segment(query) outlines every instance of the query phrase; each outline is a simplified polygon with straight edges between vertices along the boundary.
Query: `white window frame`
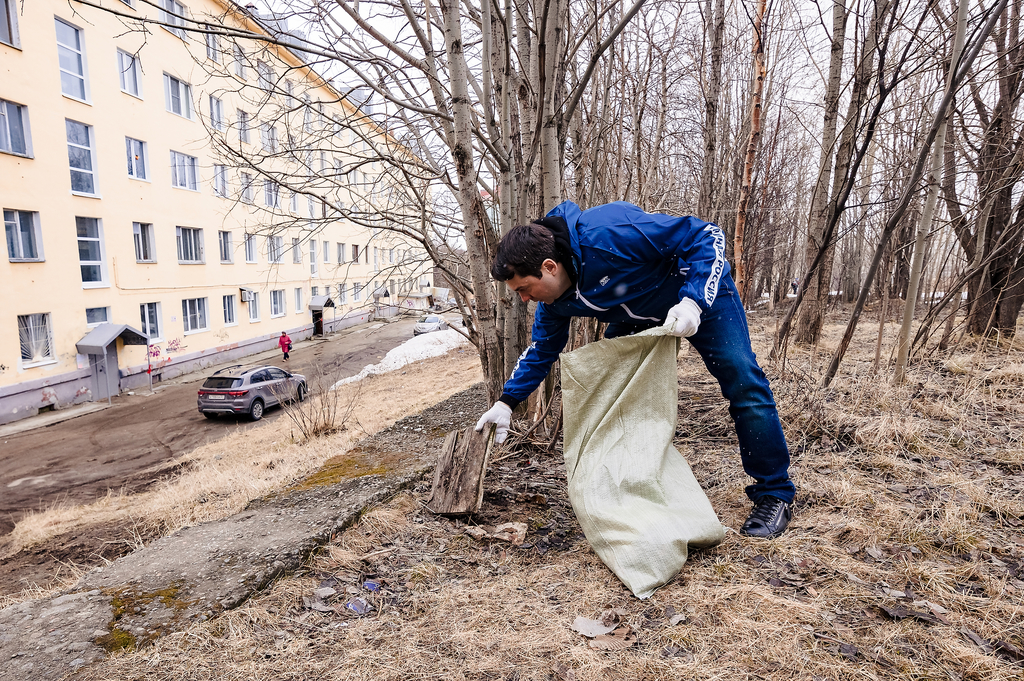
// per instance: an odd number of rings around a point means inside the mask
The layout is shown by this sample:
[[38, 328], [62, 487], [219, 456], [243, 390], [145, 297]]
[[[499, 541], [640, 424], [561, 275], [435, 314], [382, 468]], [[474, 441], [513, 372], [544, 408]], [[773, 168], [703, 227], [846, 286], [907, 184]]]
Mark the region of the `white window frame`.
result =
[[274, 75], [272, 66], [267, 62], [261, 60], [257, 60], [257, 74], [259, 87], [264, 90], [267, 94], [272, 94], [274, 85]]
[[259, 293], [256, 291], [251, 291], [251, 295], [250, 299], [247, 303], [249, 319], [249, 323], [256, 323], [261, 321], [260, 317], [259, 300]]
[[[67, 145], [69, 153], [69, 170], [73, 179], [75, 173], [86, 175], [91, 179], [93, 192], [74, 189], [74, 183], [72, 179], [72, 194], [84, 196], [99, 196], [97, 170], [97, 163], [94, 127], [71, 119], [65, 119], [67, 134], [69, 125], [79, 125], [85, 129], [88, 142], [88, 146], [84, 146], [80, 143], [67, 140]], [[72, 148], [87, 150], [90, 161], [90, 168], [84, 168], [71, 166], [70, 155]]]
[[5, 31], [8, 35], [8, 39], [0, 38], [0, 43], [9, 45], [16, 48], [20, 48], [20, 36], [18, 27], [17, 4], [15, 0], [0, 0], [0, 6], [4, 11], [4, 16], [0, 17], [0, 21], [6, 22]]
[[[5, 238], [7, 246], [8, 258], [10, 262], [41, 262], [45, 261], [39, 216], [38, 212], [4, 208], [2, 214], [5, 227]], [[24, 237], [25, 227], [24, 221], [26, 214], [30, 223], [29, 232], [33, 241], [32, 245], [36, 255], [32, 257], [24, 257], [25, 251]], [[16, 249], [16, 254], [12, 252], [12, 246]]]
[[297, 237], [292, 237], [292, 244], [293, 264], [301, 264], [302, 260], [301, 239]]
[[[163, 75], [165, 96], [165, 103], [166, 111], [188, 120], [194, 120], [194, 108], [192, 104], [192, 93], [190, 84], [180, 79], [165, 72]], [[179, 112], [174, 110], [174, 100], [177, 96]]]
[[155, 237], [153, 225], [150, 223], [133, 222], [133, 236], [136, 258], [136, 263], [155, 263], [157, 260], [155, 252]]
[[237, 303], [236, 305], [237, 296], [232, 294], [222, 296], [222, 302], [224, 325], [225, 327], [238, 325], [237, 316]]
[[280, 208], [280, 185], [276, 182], [269, 179], [264, 179], [264, 197], [266, 206], [272, 208]]
[[[147, 336], [150, 344], [154, 344], [163, 341], [161, 333], [162, 328], [161, 313], [161, 302], [140, 303], [140, 310], [141, 330], [143, 334]], [[154, 325], [156, 328], [156, 333], [152, 336], [149, 335]]]
[[[84, 44], [84, 30], [63, 19], [55, 17], [55, 32], [58, 24], [62, 24], [75, 32], [78, 40], [78, 46], [70, 45], [60, 42], [60, 37], [57, 38], [58, 58], [61, 54], [61, 50], [65, 50], [75, 56], [81, 66], [81, 74], [70, 71], [60, 66], [58, 61], [59, 71], [62, 76], [61, 81], [61, 90], [63, 95], [76, 101], [90, 103], [90, 86], [88, 76], [88, 70], [85, 45]], [[64, 91], [64, 74], [81, 81], [83, 97]]]
[[285, 289], [270, 290], [271, 306], [271, 318], [281, 317], [286, 315], [286, 310]]
[[248, 112], [241, 109], [236, 110], [237, 123], [240, 143], [250, 143], [250, 118]]
[[[143, 99], [142, 90], [142, 77], [141, 68], [138, 56], [121, 49], [117, 49], [117, 63], [120, 87], [121, 91], [129, 95], [139, 99]], [[128, 75], [130, 74], [132, 82], [129, 82]], [[134, 85], [134, 92], [131, 86]]]
[[247, 80], [247, 67], [245, 54], [243, 48], [236, 42], [232, 44], [232, 53], [235, 67], [234, 70], [235, 76], [243, 80]]
[[[83, 275], [82, 284], [84, 289], [97, 288], [104, 288], [109, 286], [107, 273], [103, 226], [102, 218], [97, 218], [82, 216], [75, 216], [76, 232], [76, 243], [78, 247], [80, 271], [82, 266], [93, 267], [99, 267], [100, 279], [86, 282]], [[94, 242], [98, 244], [98, 260], [83, 260], [81, 254], [81, 241]], [[96, 236], [83, 236], [78, 234], [79, 220], [88, 221], [94, 221], [96, 229]]]
[[[178, 264], [205, 264], [205, 253], [203, 229], [199, 228], [176, 226], [176, 239]], [[190, 259], [184, 259], [185, 255], [192, 255], [196, 257]]]
[[363, 286], [362, 283], [357, 282], [353, 282], [353, 286], [352, 290], [353, 294], [353, 300], [357, 301], [361, 300], [361, 295]]
[[323, 261], [326, 265], [330, 263], [329, 255], [330, 257], [330, 242], [326, 240], [323, 241], [322, 249]]
[[[203, 332], [209, 330], [208, 306], [206, 297], [199, 298], [182, 299], [182, 319], [184, 335], [188, 335]], [[194, 313], [190, 308], [190, 303], [195, 303], [195, 308]], [[189, 322], [194, 315], [195, 319], [195, 324], [194, 326]]]
[[296, 287], [294, 290], [295, 310], [295, 314], [301, 314], [303, 310], [303, 291], [302, 287]]
[[261, 124], [261, 142], [264, 152], [276, 153], [277, 149], [277, 131], [276, 126], [269, 122]]
[[[21, 368], [28, 368], [57, 363], [54, 345], [51, 314], [47, 312], [17, 316], [17, 325], [19, 340], [19, 364]], [[41, 345], [46, 354], [31, 355], [32, 345]], [[26, 359], [26, 349], [29, 353], [31, 358]]]
[[344, 264], [346, 261], [345, 251], [346, 245], [344, 242], [337, 242], [337, 246], [338, 264]]
[[347, 284], [343, 282], [339, 284], [339, 302], [343, 304], [347, 303]]
[[317, 275], [318, 270], [317, 253], [317, 240], [312, 238], [309, 240], [310, 250], [310, 272], [313, 276]]
[[[110, 321], [110, 306], [100, 306], [102, 307], [87, 308], [85, 309], [86, 319], [86, 327], [94, 327]], [[89, 322], [89, 315], [90, 311], [95, 311], [98, 310], [102, 310], [104, 314], [102, 320]]]
[[222, 54], [219, 37], [216, 33], [207, 33], [205, 37], [206, 49], [206, 57], [215, 63], [221, 64]]
[[273, 263], [283, 263], [283, 238], [280, 236], [269, 236], [267, 239], [268, 262]]
[[184, 189], [192, 191], [198, 191], [198, 160], [196, 157], [172, 150], [170, 152], [172, 186], [176, 188]]
[[221, 264], [228, 264], [233, 263], [233, 254], [232, 231], [220, 230], [218, 233], [218, 246]]
[[213, 187], [214, 195], [223, 198], [227, 197], [229, 193], [227, 170], [227, 166], [215, 164], [213, 167]]
[[225, 132], [225, 121], [223, 113], [223, 104], [220, 98], [209, 94], [210, 124], [214, 129], [221, 132]]
[[161, 20], [171, 26], [164, 26], [165, 30], [179, 38], [184, 40], [186, 36], [183, 28], [186, 23], [184, 18], [187, 14], [187, 8], [182, 4], [174, 0], [159, 0]]
[[254, 235], [250, 233], [245, 233], [243, 241], [244, 245], [245, 262], [249, 264], [253, 264], [257, 262], [257, 249]]
[[241, 195], [241, 199], [243, 203], [251, 204], [254, 202], [253, 195], [253, 177], [248, 173], [242, 172], [240, 173]]
[[[33, 157], [30, 128], [28, 114], [28, 107], [11, 101], [0, 99], [0, 152], [29, 158]], [[15, 150], [13, 141], [15, 137], [11, 123], [15, 114], [20, 122], [21, 140], [25, 152]]]
[[149, 182], [150, 178], [148, 162], [148, 142], [125, 136], [126, 151], [127, 171], [129, 177], [137, 180]]

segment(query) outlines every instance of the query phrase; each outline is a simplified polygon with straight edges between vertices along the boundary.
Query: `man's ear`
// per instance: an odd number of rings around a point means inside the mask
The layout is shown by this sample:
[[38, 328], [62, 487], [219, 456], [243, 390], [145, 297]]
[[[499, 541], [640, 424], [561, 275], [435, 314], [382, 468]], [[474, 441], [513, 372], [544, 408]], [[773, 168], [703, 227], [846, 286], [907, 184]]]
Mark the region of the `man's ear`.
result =
[[542, 271], [554, 276], [557, 272], [560, 265], [550, 257], [542, 262], [541, 267]]

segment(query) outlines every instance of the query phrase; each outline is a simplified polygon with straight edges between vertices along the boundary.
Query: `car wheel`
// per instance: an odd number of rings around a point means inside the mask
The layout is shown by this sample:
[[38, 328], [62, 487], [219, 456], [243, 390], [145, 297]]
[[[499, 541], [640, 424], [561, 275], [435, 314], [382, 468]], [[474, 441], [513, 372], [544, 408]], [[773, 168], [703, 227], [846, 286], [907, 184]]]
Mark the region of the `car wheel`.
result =
[[307, 393], [307, 388], [304, 383], [300, 383], [297, 390], [297, 398], [296, 398], [298, 402], [302, 402], [305, 400]]
[[209, 412], [202, 412], [203, 416], [208, 419], [212, 420], [216, 418], [216, 414]]
[[258, 399], [252, 403], [249, 412], [249, 418], [253, 421], [257, 421], [262, 418], [264, 411], [264, 404], [262, 400]]

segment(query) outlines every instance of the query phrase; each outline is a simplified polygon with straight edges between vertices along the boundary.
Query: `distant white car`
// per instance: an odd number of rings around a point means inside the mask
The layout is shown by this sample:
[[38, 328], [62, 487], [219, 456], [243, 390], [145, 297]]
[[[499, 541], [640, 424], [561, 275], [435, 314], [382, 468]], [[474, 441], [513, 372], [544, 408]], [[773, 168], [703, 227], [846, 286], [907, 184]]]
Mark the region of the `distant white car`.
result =
[[435, 331], [445, 330], [449, 328], [447, 320], [442, 315], [428, 315], [419, 319], [413, 330], [414, 336]]

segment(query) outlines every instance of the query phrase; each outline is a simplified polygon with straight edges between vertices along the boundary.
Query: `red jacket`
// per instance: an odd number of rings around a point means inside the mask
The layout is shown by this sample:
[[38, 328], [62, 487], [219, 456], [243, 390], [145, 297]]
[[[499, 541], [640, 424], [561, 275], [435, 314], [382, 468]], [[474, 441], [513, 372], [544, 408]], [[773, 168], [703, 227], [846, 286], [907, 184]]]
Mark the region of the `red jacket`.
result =
[[283, 351], [287, 351], [289, 346], [291, 345], [291, 341], [290, 337], [286, 335], [279, 336], [279, 346]]

